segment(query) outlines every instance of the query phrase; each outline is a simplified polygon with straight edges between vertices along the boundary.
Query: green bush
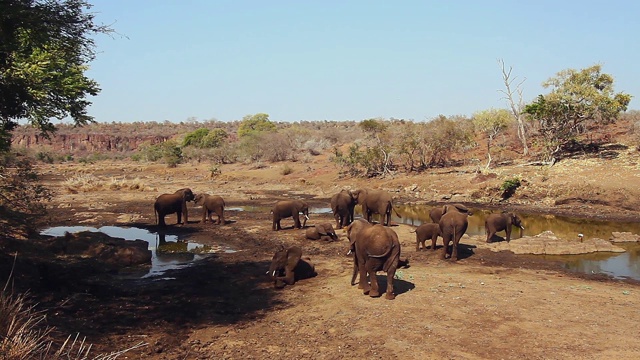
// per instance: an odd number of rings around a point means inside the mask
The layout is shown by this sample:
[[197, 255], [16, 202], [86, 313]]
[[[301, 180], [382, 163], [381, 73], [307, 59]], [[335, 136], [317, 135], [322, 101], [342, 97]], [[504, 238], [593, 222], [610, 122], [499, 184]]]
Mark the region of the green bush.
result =
[[521, 180], [517, 177], [513, 177], [513, 178], [505, 180], [499, 189], [503, 191], [502, 196], [503, 199], [507, 199], [511, 197], [515, 192], [517, 188], [521, 186]]

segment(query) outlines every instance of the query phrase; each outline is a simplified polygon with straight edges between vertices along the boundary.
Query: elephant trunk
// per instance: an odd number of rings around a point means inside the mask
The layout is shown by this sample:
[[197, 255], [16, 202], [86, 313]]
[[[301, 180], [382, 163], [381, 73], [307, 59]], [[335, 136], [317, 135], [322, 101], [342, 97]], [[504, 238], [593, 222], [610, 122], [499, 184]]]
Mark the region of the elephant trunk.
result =
[[519, 232], [519, 237], [522, 238], [523, 236], [524, 225], [523, 227], [521, 224]]

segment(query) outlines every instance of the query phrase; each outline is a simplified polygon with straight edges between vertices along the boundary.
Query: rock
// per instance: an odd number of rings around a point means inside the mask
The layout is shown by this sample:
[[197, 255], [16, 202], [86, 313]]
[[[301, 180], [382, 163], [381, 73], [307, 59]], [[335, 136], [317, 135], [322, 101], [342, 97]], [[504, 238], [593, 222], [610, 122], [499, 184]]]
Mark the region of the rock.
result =
[[584, 254], [598, 252], [613, 252], [618, 253], [626, 250], [614, 245], [605, 239], [593, 238], [583, 241], [559, 239], [552, 231], [546, 231], [534, 236], [527, 236], [518, 239], [514, 239], [509, 242], [504, 241], [493, 243], [488, 243], [484, 242], [484, 237], [480, 236], [469, 237], [470, 243], [477, 243], [477, 248], [486, 248], [494, 252], [503, 251], [510, 251], [516, 254], [555, 255], [571, 255]]
[[631, 233], [632, 232], [612, 232], [612, 236], [609, 241], [618, 242], [640, 242], [640, 235]]
[[77, 256], [87, 258], [94, 258], [106, 264], [118, 267], [122, 267], [146, 264], [150, 264], [152, 254], [148, 247], [148, 242], [141, 240], [136, 240], [132, 241], [119, 238], [113, 238], [101, 232], [82, 231], [74, 234], [68, 233], [61, 237], [54, 238], [49, 245], [50, 250], [58, 255], [71, 256]]

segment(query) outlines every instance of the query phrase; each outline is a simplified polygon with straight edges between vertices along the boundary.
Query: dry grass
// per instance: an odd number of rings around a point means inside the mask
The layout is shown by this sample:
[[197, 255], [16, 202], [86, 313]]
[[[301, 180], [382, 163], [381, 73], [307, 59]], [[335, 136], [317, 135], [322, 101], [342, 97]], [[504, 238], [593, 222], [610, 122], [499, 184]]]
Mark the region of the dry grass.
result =
[[78, 333], [74, 338], [70, 335], [58, 350], [54, 350], [54, 343], [47, 339], [53, 329], [45, 324], [46, 320], [45, 314], [41, 311], [36, 310], [36, 305], [29, 303], [27, 294], [16, 294], [11, 290], [7, 290], [11, 275], [0, 295], [0, 358], [12, 360], [48, 359], [59, 360], [82, 359], [109, 360], [114, 359], [126, 352], [146, 345], [146, 343], [139, 343], [127, 349], [107, 354], [99, 354], [94, 357], [90, 356], [92, 345], [85, 343], [85, 338], [81, 339]]
[[62, 185], [71, 193], [96, 191], [105, 190], [110, 190], [114, 191], [123, 190], [130, 190], [147, 191], [152, 189], [143, 182], [141, 178], [128, 179], [125, 177], [120, 178], [114, 177], [107, 179], [91, 174], [80, 174], [67, 179]]

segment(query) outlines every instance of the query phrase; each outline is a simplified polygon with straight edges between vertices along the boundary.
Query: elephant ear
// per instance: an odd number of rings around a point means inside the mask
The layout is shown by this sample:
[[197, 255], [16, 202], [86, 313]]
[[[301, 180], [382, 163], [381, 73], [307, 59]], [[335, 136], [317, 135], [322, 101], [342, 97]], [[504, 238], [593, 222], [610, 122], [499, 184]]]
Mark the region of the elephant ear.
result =
[[302, 252], [301, 248], [295, 246], [288, 249], [287, 252], [286, 256], [287, 260], [286, 259], [287, 267], [291, 269], [292, 269], [296, 267], [302, 256]]

